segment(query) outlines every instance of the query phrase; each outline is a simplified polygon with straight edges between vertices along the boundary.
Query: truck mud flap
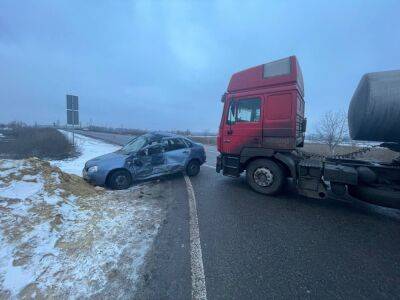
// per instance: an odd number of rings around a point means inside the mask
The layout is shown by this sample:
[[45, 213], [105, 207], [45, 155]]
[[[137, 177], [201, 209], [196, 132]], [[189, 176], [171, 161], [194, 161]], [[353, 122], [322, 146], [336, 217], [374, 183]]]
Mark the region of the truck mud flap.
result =
[[223, 156], [222, 159], [222, 167], [223, 175], [228, 176], [234, 177], [238, 177], [240, 174], [240, 161], [239, 157], [231, 156]]
[[217, 156], [216, 167], [216, 172], [219, 173], [220, 173], [220, 172], [222, 168], [222, 156], [220, 155]]

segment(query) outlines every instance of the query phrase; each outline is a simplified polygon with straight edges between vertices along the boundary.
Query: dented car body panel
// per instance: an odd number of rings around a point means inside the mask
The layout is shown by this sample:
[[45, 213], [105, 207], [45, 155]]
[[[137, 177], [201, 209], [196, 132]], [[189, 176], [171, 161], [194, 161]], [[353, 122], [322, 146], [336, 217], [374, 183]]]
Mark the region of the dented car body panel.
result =
[[123, 169], [129, 171], [133, 181], [140, 180], [144, 180], [161, 176], [185, 171], [188, 164], [191, 160], [197, 160], [201, 166], [206, 160], [204, 146], [185, 137], [168, 133], [156, 133], [150, 133], [134, 138], [118, 151], [97, 157], [88, 161], [82, 171], [84, 179], [93, 184], [103, 186], [107, 184], [107, 179], [113, 171]]

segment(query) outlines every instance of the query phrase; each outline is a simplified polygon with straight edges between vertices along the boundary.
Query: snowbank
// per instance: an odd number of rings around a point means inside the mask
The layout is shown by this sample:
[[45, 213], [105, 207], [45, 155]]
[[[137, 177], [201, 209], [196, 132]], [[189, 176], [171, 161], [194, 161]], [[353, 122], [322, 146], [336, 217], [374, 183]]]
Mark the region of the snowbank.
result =
[[[85, 163], [89, 160], [98, 156], [112, 152], [113, 152], [121, 148], [121, 147], [110, 144], [88, 137], [79, 134], [75, 134], [75, 144], [77, 145], [80, 152], [80, 156], [76, 158], [73, 158], [65, 160], [51, 161], [51, 164], [60, 168], [62, 171], [80, 176]], [[72, 133], [70, 132], [60, 130], [62, 133], [68, 136], [68, 138], [72, 140]]]
[[[149, 248], [159, 228], [163, 213], [160, 205], [161, 189], [160, 184], [152, 183], [117, 192], [99, 191], [85, 182], [78, 176], [67, 174], [46, 162], [34, 158], [26, 160], [0, 160], [0, 298], [80, 298], [95, 297], [102, 298], [106, 296], [115, 298], [132, 296], [140, 267]], [[72, 161], [59, 165], [66, 170], [73, 171], [81, 168], [80, 163]], [[83, 151], [95, 143], [89, 139], [84, 144]], [[88, 152], [83, 161], [92, 155]], [[110, 147], [107, 151], [114, 149]]]

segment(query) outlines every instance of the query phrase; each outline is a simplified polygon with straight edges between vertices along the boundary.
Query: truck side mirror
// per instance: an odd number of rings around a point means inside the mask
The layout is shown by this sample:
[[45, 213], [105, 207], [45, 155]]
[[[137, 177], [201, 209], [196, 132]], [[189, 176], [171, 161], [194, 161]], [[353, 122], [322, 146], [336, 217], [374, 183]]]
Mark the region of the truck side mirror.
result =
[[226, 99], [226, 93], [224, 93], [221, 98], [221, 102], [224, 103], [225, 103]]

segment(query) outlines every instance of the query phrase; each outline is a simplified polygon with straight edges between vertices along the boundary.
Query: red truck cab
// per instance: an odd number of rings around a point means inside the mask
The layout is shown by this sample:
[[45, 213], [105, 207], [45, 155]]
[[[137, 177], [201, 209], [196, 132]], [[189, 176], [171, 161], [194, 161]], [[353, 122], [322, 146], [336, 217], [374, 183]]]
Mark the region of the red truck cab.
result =
[[250, 163], [256, 159], [269, 158], [273, 161], [278, 153], [289, 153], [298, 147], [303, 146], [305, 129], [304, 106], [304, 89], [302, 73], [296, 56], [286, 58], [271, 62], [241, 71], [232, 75], [227, 91], [222, 98], [224, 105], [217, 142], [220, 155], [217, 161], [217, 172], [222, 171], [224, 175], [239, 176], [241, 172], [247, 169]]
[[[304, 116], [304, 90], [301, 69], [295, 56], [286, 58], [254, 67], [234, 74], [231, 78], [227, 91], [222, 98], [224, 105], [218, 136], [218, 149], [221, 154], [217, 157], [216, 172], [229, 176], [238, 176], [246, 170], [246, 179], [252, 190], [269, 195], [278, 194], [289, 176], [296, 187], [299, 194], [309, 197], [321, 199], [333, 194], [337, 197], [343, 197], [350, 201], [359, 200], [390, 208], [400, 208], [400, 177], [399, 158], [389, 162], [358, 160], [353, 158], [354, 152], [336, 157], [316, 158], [310, 153], [294, 151], [303, 146], [306, 123]], [[380, 145], [400, 153], [400, 146], [394, 133], [397, 124], [396, 113], [400, 99], [395, 91], [399, 89], [399, 70], [388, 72], [377, 72], [364, 75], [352, 99], [356, 104], [350, 106], [350, 118], [356, 131], [361, 127], [370, 125], [362, 105], [374, 106], [374, 117], [384, 119], [390, 109], [394, 112], [389, 120], [379, 130], [369, 134], [375, 138], [384, 139], [387, 135], [391, 140]]]

